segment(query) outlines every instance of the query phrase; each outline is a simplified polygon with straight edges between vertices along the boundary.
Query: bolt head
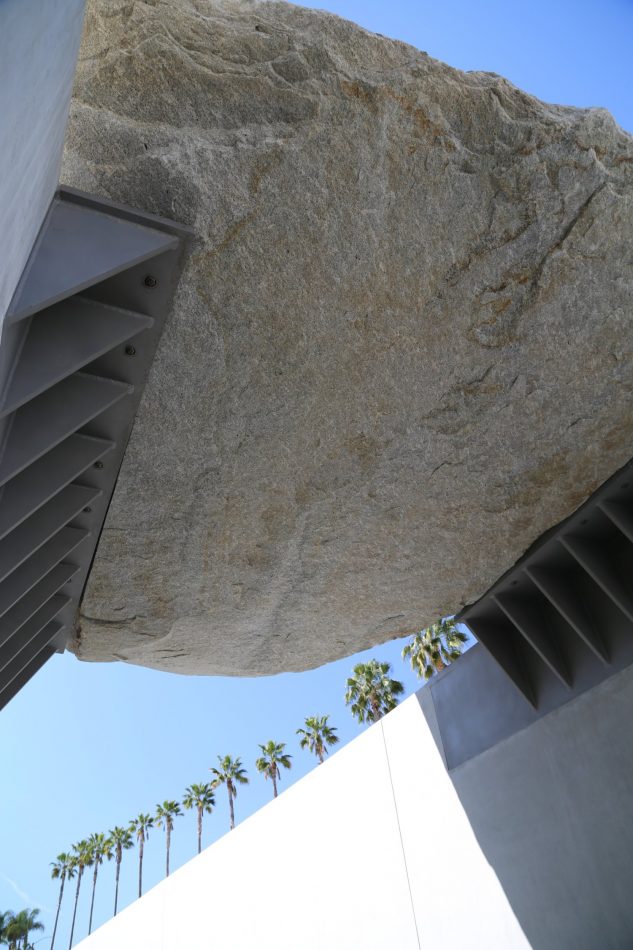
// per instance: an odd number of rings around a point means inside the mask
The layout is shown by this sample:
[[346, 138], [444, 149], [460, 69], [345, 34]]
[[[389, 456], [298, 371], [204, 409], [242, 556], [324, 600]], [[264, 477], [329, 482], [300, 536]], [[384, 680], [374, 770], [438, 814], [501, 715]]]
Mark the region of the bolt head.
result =
[[126, 355], [131, 357], [135, 355], [136, 354], [136, 350], [134, 346], [132, 345], [127, 345], [125, 348], [125, 353]]
[[157, 278], [152, 275], [147, 275], [144, 280], [144, 285], [149, 288], [154, 288], [157, 286], [158, 282]]

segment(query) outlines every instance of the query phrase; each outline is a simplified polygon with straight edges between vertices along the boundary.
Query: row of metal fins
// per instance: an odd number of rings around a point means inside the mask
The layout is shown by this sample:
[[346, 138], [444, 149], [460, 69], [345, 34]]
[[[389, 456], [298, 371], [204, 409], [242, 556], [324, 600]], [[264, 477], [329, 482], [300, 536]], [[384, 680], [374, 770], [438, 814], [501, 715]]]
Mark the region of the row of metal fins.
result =
[[565, 690], [575, 689], [581, 680], [595, 682], [612, 672], [614, 661], [622, 656], [629, 662], [633, 660], [633, 506], [630, 502], [631, 479], [625, 475], [608, 482], [577, 515], [562, 525], [532, 554], [527, 556], [479, 601], [462, 612], [461, 617], [481, 643], [486, 647], [531, 704], [537, 708], [548, 679], [553, 676]]
[[[133, 395], [134, 386], [94, 370], [92, 364], [153, 326], [152, 317], [91, 299], [88, 289], [172, 249], [178, 244], [173, 235], [127, 213], [66, 189], [55, 196], [5, 318], [0, 349], [0, 374], [4, 383], [0, 399], [0, 709], [4, 706], [56, 651], [63, 649], [70, 634], [124, 446], [117, 445], [117, 462], [102, 481], [87, 473], [115, 448], [115, 441], [95, 435], [105, 430], [125, 434], [125, 426], [101, 426], [99, 419], [111, 418], [117, 404]], [[99, 366], [120, 365], [106, 357]], [[133, 419], [134, 400], [130, 400], [128, 418]], [[100, 517], [89, 514], [96, 503]]]
[[82, 428], [133, 391], [130, 385], [82, 371], [89, 363], [151, 326], [151, 318], [74, 296], [32, 315], [17, 361], [0, 404], [0, 417], [4, 426], [4, 439], [0, 463], [0, 709], [4, 706], [57, 649], [62, 648], [68, 634], [58, 616], [71, 600], [65, 588], [80, 568], [76, 555], [92, 532], [72, 524], [79, 514], [94, 503], [101, 491], [82, 483], [82, 474], [101, 460], [114, 446], [112, 442], [82, 433]]

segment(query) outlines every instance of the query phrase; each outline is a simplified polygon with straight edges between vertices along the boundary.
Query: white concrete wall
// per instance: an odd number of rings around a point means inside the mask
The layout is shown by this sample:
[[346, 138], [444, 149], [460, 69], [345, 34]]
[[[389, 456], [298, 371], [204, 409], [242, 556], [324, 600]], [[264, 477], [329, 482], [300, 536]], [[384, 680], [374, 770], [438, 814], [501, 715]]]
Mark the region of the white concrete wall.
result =
[[213, 946], [227, 950], [357, 950], [417, 950], [421, 947], [442, 950], [513, 950], [529, 946], [506, 900], [498, 880], [482, 854], [432, 738], [415, 695], [379, 723], [175, 873], [80, 944], [82, 950], [196, 950]]
[[66, 124], [76, 60], [81, 36], [84, 0], [0, 0], [0, 324], [3, 319], [57, 186]]

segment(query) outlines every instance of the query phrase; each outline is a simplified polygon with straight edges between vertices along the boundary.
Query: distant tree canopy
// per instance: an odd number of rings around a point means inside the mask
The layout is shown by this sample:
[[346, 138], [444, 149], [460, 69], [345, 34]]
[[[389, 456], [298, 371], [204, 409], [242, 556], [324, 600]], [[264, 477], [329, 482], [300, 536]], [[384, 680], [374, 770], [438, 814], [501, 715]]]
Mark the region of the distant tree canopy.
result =
[[352, 713], [360, 723], [369, 722], [376, 722], [397, 705], [398, 697], [405, 691], [402, 682], [390, 678], [391, 667], [389, 663], [376, 661], [372, 659], [366, 663], [361, 663], [354, 666], [351, 677], [347, 681], [347, 687], [345, 695], [345, 703], [351, 707]]
[[414, 635], [409, 643], [403, 648], [402, 655], [403, 659], [409, 659], [413, 670], [421, 678], [428, 680], [437, 672], [441, 671], [452, 662], [460, 657], [468, 640], [468, 636], [459, 630], [453, 618], [446, 618], [435, 623]]
[[330, 726], [328, 722], [330, 715], [307, 717], [304, 721], [304, 726], [296, 730], [296, 734], [300, 736], [300, 748], [310, 750], [319, 760], [319, 764], [323, 763], [325, 755], [329, 753], [329, 747], [339, 743], [336, 727]]
[[20, 910], [17, 914], [11, 911], [0, 912], [0, 942], [6, 945], [12, 950], [32, 950], [33, 944], [29, 942], [29, 936], [32, 931], [43, 931], [45, 926], [37, 919], [40, 913], [39, 909], [28, 909]]

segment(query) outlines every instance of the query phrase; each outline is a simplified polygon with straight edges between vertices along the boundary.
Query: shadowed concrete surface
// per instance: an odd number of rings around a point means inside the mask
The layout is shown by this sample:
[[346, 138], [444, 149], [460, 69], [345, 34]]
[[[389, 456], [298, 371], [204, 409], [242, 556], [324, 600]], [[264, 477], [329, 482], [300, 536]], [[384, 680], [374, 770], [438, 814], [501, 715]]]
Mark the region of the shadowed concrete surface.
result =
[[543, 531], [569, 514], [630, 455], [633, 427], [631, 412], [632, 142], [606, 112], [545, 105], [492, 74], [459, 72], [406, 45], [367, 32], [334, 16], [286, 4], [233, 0], [158, 0], [154, 4], [91, 0], [77, 75], [62, 180], [192, 225], [197, 239], [152, 371], [87, 589], [75, 649], [83, 660], [124, 660], [182, 673], [255, 674], [309, 668], [418, 628], [476, 599]]
[[547, 714], [534, 712], [479, 645], [418, 694], [424, 714], [449, 769], [450, 777], [482, 850], [496, 874], [529, 942], [540, 950], [626, 950], [630, 947], [633, 930], [633, 760], [629, 726], [633, 712], [633, 671], [630, 667]]

